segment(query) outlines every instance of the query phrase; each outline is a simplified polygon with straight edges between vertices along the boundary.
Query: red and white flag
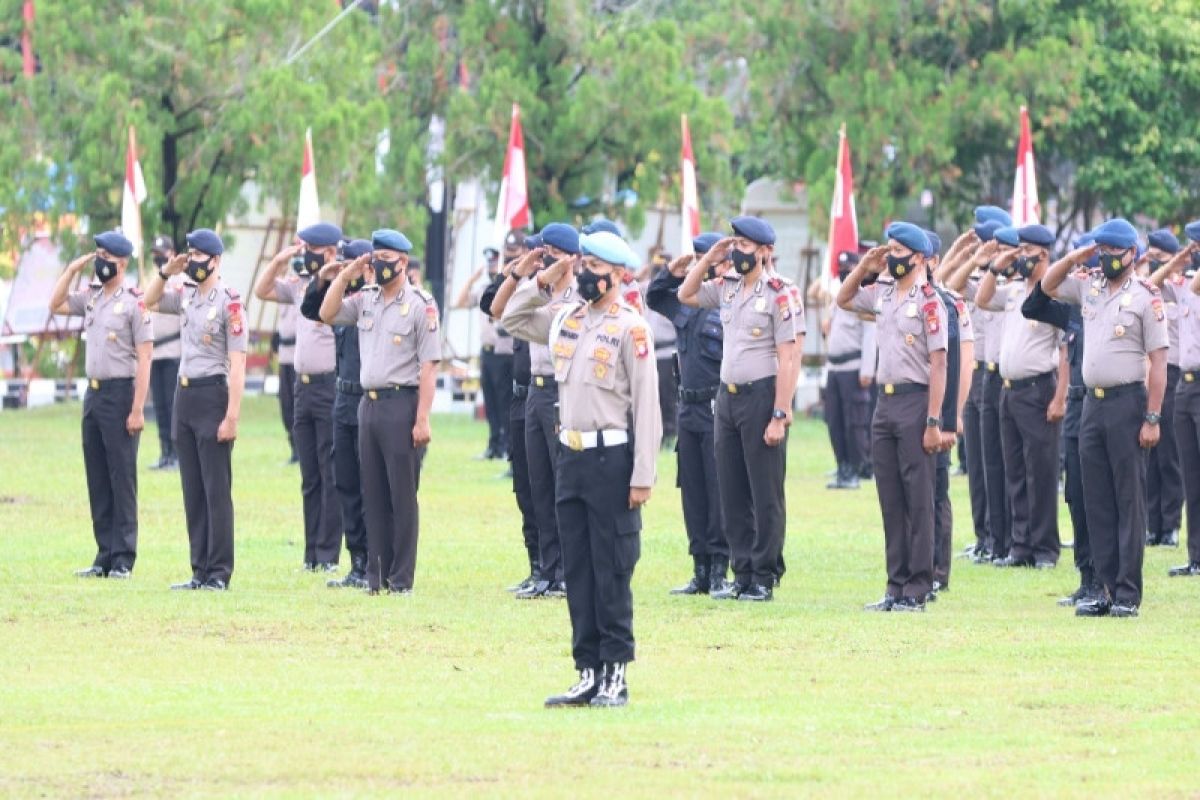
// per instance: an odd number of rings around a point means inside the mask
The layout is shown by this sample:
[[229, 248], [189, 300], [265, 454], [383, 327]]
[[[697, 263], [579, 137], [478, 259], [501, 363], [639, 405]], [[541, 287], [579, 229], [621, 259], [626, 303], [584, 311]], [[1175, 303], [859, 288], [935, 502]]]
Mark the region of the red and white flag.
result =
[[35, 15], [34, 4], [33, 0], [24, 0], [23, 9], [24, 27], [21, 40], [21, 45], [23, 65], [23, 75], [31, 78], [36, 72], [36, 58], [33, 50], [32, 31]]
[[838, 163], [830, 215], [830, 227], [828, 251], [828, 275], [835, 278], [838, 273], [838, 259], [840, 254], [847, 251], [857, 253], [859, 240], [857, 225], [850, 148], [843, 124], [839, 132], [839, 144]]
[[305, 132], [305, 144], [302, 165], [301, 182], [297, 213], [297, 232], [321, 221], [320, 210], [313, 154], [311, 135], [311, 127]]
[[495, 220], [495, 234], [497, 246], [501, 246], [510, 230], [529, 227], [532, 221], [528, 203], [523, 136], [521, 127], [519, 106], [514, 103], [512, 109], [509, 140], [504, 164]]
[[140, 205], [148, 196], [141, 167], [137, 157], [135, 131], [131, 125], [128, 130], [128, 138], [122, 198], [121, 227], [122, 233], [133, 243], [133, 258], [140, 259], [143, 241], [140, 214]]
[[1035, 164], [1027, 107], [1020, 106], [1020, 132], [1017, 156], [1016, 172], [1011, 210], [1013, 225], [1017, 227], [1040, 222], [1040, 206], [1038, 198]]
[[687, 117], [681, 114], [682, 145], [681, 152], [682, 195], [681, 202], [681, 237], [678, 255], [694, 253], [692, 240], [700, 234], [700, 221], [695, 163]]

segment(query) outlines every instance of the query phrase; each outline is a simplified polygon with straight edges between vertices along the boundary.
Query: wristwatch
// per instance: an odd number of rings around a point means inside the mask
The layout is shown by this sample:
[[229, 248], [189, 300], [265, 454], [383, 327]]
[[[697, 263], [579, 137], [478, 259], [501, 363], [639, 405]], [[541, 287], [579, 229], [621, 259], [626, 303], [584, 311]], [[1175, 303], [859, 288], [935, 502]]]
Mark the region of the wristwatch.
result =
[[941, 426], [941, 421], [940, 417], [934, 416], [928, 416], [926, 420], [926, 428], [937, 428]]
[[774, 408], [772, 412], [772, 420], [786, 420], [788, 414], [783, 410], [778, 408]]
[[1158, 426], [1161, 420], [1161, 416], [1160, 413], [1148, 412], [1144, 416], [1144, 421], [1151, 426]]

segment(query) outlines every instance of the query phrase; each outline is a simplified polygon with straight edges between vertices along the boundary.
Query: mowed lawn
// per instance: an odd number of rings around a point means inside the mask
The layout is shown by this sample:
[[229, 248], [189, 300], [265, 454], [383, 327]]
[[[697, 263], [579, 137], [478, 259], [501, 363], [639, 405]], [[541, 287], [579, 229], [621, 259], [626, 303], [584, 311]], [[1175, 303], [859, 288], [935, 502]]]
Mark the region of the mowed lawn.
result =
[[[663, 453], [659, 485], [646, 513], [642, 557], [634, 581], [638, 662], [630, 668], [631, 706], [619, 711], [545, 711], [541, 700], [574, 682], [564, 601], [517, 602], [503, 590], [526, 571], [515, 506], [500, 463], [473, 461], [486, 438], [483, 423], [438, 416], [423, 476], [421, 537], [415, 594], [406, 598], [327, 590], [322, 577], [303, 573], [298, 469], [284, 465], [286, 448], [274, 398], [248, 398], [234, 458], [238, 561], [230, 593], [171, 593], [167, 585], [190, 576], [178, 476], [145, 470], [158, 454], [152, 426], [141, 443], [141, 552], [132, 582], [80, 581], [71, 576], [93, 556], [79, 439], [79, 405], [0, 414], [0, 792], [10, 796], [366, 796], [404, 791], [423, 795], [792, 797], [797, 796], [1198, 796], [1200, 784], [1200, 581], [1165, 578], [1166, 567], [1185, 558], [1183, 551], [1148, 551], [1143, 616], [1135, 620], [1078, 620], [1053, 601], [1076, 586], [1069, 550], [1056, 572], [1006, 571], [955, 561], [951, 590], [924, 615], [871, 615], [859, 610], [884, 590], [882, 538], [874, 489], [836, 494], [823, 489], [831, 459], [822, 424], [803, 421], [792, 430], [788, 479], [787, 575], [773, 605], [754, 605], [667, 596], [690, 572], [671, 455]], [[970, 535], [965, 479], [954, 478], [958, 550]]]

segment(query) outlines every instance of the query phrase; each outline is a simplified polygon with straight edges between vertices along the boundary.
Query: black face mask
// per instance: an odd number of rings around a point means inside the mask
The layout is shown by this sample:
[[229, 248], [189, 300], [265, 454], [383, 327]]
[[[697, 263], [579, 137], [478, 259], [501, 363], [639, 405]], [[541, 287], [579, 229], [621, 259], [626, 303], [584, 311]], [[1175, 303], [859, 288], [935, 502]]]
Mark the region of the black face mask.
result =
[[112, 280], [117, 274], [117, 263], [98, 256], [94, 256], [94, 268], [96, 277], [105, 284]]
[[376, 258], [372, 260], [372, 267], [374, 271], [376, 282], [379, 286], [384, 286], [390, 283], [400, 275], [399, 262], [388, 261]]
[[911, 272], [913, 254], [902, 257], [887, 255], [887, 269], [889, 273], [893, 278], [898, 280]]
[[205, 261], [189, 260], [185, 270], [186, 276], [196, 283], [201, 283], [212, 274], [211, 265], [211, 259]]
[[1100, 265], [1103, 275], [1110, 280], [1116, 280], [1124, 273], [1127, 267], [1121, 263], [1122, 255], [1100, 254]]
[[160, 269], [164, 267], [167, 263], [169, 259], [164, 255], [156, 254], [152, 256], [152, 260], [156, 267]]
[[542, 262], [543, 268], [547, 269], [551, 267], [558, 260], [555, 256], [548, 254], [544, 254], [542, 257]]
[[1013, 263], [1013, 271], [1022, 278], [1028, 278], [1032, 271], [1033, 263], [1030, 258], [1021, 256], [1015, 259]]
[[1151, 273], [1155, 272], [1162, 267], [1165, 262], [1156, 259], [1152, 259], [1148, 261], [1149, 268]]
[[852, 270], [845, 270], [839, 269], [838, 274], [839, 280], [843, 282], [847, 280]]
[[346, 289], [346, 294], [352, 294], [361, 290], [365, 284], [365, 279], [362, 275], [348, 282]]
[[309, 251], [305, 251], [303, 258], [303, 264], [309, 274], [313, 274], [319, 270], [325, 263], [325, 255]]
[[[612, 277], [608, 275], [600, 275], [584, 267], [578, 274], [576, 280], [579, 293], [582, 298], [589, 303], [594, 303], [606, 294], [612, 287]], [[603, 282], [603, 288], [600, 287]]]
[[735, 248], [731, 252], [731, 258], [735, 271], [741, 275], [746, 275], [753, 271], [757, 265], [757, 260], [754, 253], [745, 253]]
[[298, 275], [304, 274], [306, 270], [304, 259], [299, 256], [294, 256], [290, 262], [290, 266], [294, 273]]

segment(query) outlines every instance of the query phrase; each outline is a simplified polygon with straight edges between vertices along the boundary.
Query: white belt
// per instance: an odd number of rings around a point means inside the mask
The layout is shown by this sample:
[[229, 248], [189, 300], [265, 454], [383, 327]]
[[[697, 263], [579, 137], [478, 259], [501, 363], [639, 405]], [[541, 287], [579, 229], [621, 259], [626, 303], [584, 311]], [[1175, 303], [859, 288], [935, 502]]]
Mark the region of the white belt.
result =
[[576, 451], [595, 448], [600, 445], [600, 440], [602, 437], [604, 446], [613, 446], [627, 443], [629, 439], [627, 431], [621, 430], [589, 431], [564, 430], [559, 433], [560, 442], [565, 446]]

